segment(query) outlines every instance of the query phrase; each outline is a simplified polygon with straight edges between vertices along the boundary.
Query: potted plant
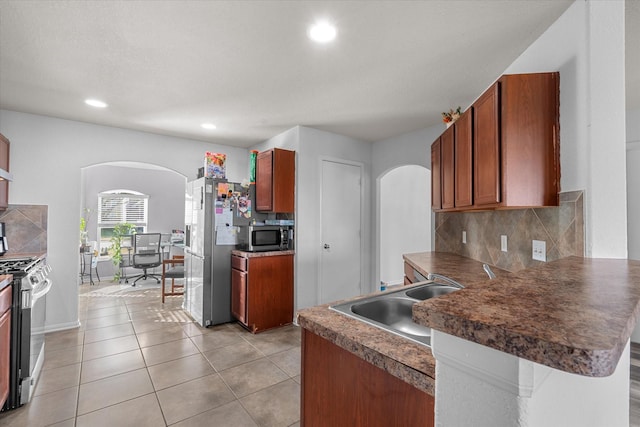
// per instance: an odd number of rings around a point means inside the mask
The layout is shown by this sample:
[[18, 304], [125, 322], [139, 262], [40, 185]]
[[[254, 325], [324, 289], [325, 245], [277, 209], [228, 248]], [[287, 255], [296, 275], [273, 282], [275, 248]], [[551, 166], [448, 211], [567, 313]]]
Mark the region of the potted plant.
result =
[[88, 243], [88, 233], [86, 229], [87, 224], [89, 216], [90, 216], [90, 209], [86, 208], [85, 207], [83, 214], [80, 219], [80, 242], [81, 246], [86, 246]]
[[122, 240], [124, 236], [132, 234], [135, 230], [135, 225], [128, 223], [120, 223], [115, 226], [113, 232], [111, 239], [112, 247], [111, 245], [110, 254], [114, 264], [116, 268], [116, 272], [114, 275], [114, 281], [119, 281], [120, 279], [122, 263]]

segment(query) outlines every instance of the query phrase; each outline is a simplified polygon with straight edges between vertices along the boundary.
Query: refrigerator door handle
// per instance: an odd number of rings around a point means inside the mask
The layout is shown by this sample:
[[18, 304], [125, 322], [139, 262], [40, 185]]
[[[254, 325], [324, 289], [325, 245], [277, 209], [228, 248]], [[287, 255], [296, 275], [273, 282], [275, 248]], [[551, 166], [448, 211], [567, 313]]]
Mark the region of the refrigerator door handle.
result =
[[197, 254], [193, 252], [189, 249], [185, 248], [185, 252], [190, 255], [197, 258], [202, 259], [206, 258], [205, 257]]

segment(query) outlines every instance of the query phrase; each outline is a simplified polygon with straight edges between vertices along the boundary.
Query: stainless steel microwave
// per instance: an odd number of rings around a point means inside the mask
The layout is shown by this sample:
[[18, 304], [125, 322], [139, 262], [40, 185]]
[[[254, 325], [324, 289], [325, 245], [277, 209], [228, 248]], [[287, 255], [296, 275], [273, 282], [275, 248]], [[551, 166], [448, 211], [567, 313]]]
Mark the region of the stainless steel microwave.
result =
[[293, 249], [293, 227], [288, 226], [266, 225], [250, 225], [241, 227], [240, 242], [240, 249], [250, 252], [275, 251], [281, 251]]

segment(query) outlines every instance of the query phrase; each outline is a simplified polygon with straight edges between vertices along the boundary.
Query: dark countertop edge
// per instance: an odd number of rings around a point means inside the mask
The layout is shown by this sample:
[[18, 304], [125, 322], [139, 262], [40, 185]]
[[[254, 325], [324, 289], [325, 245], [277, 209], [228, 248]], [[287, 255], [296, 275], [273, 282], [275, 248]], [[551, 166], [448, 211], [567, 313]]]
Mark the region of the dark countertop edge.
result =
[[4, 289], [6, 287], [11, 285], [13, 280], [13, 276], [11, 274], [7, 274], [5, 275], [0, 275], [0, 290]]
[[253, 252], [244, 251], [240, 250], [232, 250], [232, 254], [246, 258], [250, 258], [270, 256], [295, 255], [295, 250], [277, 251]]
[[[551, 339], [530, 334], [521, 333], [507, 323], [501, 325], [478, 321], [445, 312], [446, 308], [437, 307], [442, 301], [424, 301], [414, 306], [414, 321], [448, 334], [547, 366], [567, 372], [590, 377], [606, 377], [614, 372], [623, 351], [640, 315], [640, 299], [638, 299], [633, 310], [629, 314], [624, 326], [620, 327], [610, 343], [597, 342], [593, 345], [580, 347], [564, 336], [563, 339], [571, 344], [556, 343]], [[638, 267], [639, 263], [630, 260], [569, 257], [540, 266], [528, 269], [512, 274], [514, 281], [525, 279], [532, 280], [550, 280], [549, 272], [557, 266], [563, 267], [569, 264], [590, 268], [597, 263], [612, 264], [622, 262]], [[458, 299], [463, 298], [463, 294], [458, 295], [454, 293], [447, 296], [451, 305]], [[485, 286], [489, 290], [489, 284], [500, 283], [486, 280]], [[555, 286], [560, 286], [560, 278]]]
[[0, 261], [14, 259], [27, 258], [31, 257], [42, 258], [46, 258], [47, 253], [45, 252], [39, 252], [19, 253], [15, 253], [9, 252], [0, 257]]
[[402, 357], [390, 354], [374, 342], [368, 342], [361, 332], [350, 335], [344, 332], [347, 328], [339, 330], [330, 327], [315, 315], [314, 311], [323, 310], [323, 316], [339, 316], [340, 322], [346, 325], [354, 326], [362, 332], [367, 332], [383, 338], [382, 340], [393, 349], [412, 349], [423, 352], [426, 347], [413, 343], [406, 339], [329, 310], [328, 305], [324, 305], [298, 311], [297, 316], [299, 326], [319, 336], [416, 388], [430, 395], [435, 397], [435, 360], [430, 353], [423, 355], [433, 368], [433, 376], [414, 368], [407, 360], [402, 361]]

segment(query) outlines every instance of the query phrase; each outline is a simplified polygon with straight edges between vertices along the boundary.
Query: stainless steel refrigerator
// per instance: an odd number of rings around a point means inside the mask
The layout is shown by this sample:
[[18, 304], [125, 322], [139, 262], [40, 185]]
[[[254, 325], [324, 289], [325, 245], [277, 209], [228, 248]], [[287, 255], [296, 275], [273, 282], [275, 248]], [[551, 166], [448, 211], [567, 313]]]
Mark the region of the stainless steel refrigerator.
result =
[[261, 220], [264, 215], [257, 214], [254, 209], [255, 191], [254, 185], [244, 189], [240, 184], [209, 178], [201, 178], [187, 183], [185, 203], [185, 289], [183, 307], [199, 325], [206, 327], [233, 321], [231, 306], [231, 251], [237, 247], [239, 226], [249, 224], [253, 219]]

